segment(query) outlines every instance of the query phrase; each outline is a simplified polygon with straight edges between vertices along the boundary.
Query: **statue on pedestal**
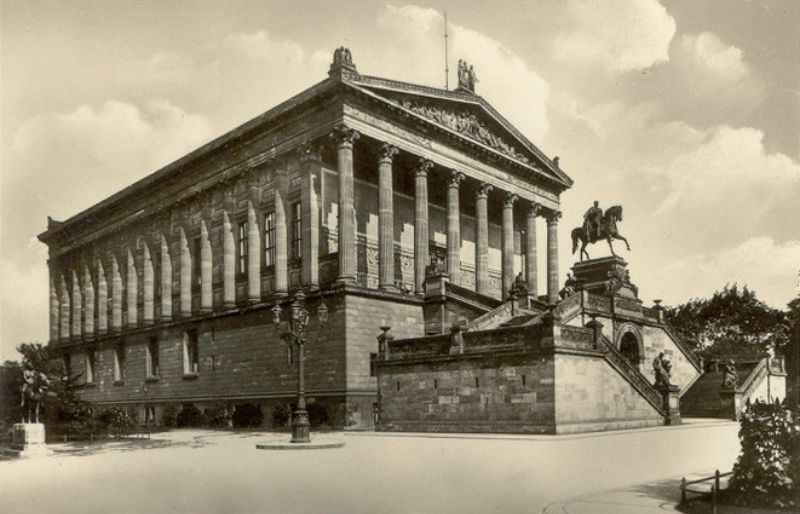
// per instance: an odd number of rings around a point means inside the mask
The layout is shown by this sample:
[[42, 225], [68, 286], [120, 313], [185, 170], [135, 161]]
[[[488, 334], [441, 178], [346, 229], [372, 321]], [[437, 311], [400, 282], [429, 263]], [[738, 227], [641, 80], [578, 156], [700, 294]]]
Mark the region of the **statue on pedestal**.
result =
[[459, 59], [457, 72], [458, 80], [458, 88], [473, 93], [475, 92], [475, 85], [478, 81], [476, 73], [473, 66], [468, 65], [466, 61]]
[[626, 238], [619, 233], [617, 227], [617, 222], [622, 222], [622, 215], [623, 211], [622, 206], [616, 205], [609, 208], [604, 213], [596, 200], [591, 208], [587, 210], [584, 216], [584, 222], [582, 226], [574, 228], [571, 233], [572, 245], [572, 253], [574, 254], [578, 247], [578, 243], [581, 242], [580, 253], [580, 258], [583, 262], [584, 255], [588, 260], [590, 257], [586, 248], [588, 244], [593, 244], [601, 240], [606, 239], [612, 254], [616, 256], [612, 244], [612, 240], [616, 239], [625, 242], [628, 251], [630, 251], [630, 246]]
[[510, 289], [509, 294], [511, 297], [518, 298], [521, 296], [528, 294], [527, 284], [523, 276], [523, 272], [519, 272], [515, 279]]
[[670, 386], [671, 370], [671, 364], [669, 360], [665, 358], [664, 352], [660, 352], [653, 362], [653, 367], [655, 378], [655, 388], [667, 388]]
[[565, 281], [564, 286], [559, 293], [559, 295], [562, 300], [575, 293], [580, 290], [580, 282], [574, 278], [571, 272], [567, 272], [567, 277]]
[[734, 389], [737, 387], [738, 381], [738, 375], [736, 370], [735, 365], [733, 360], [729, 360], [725, 365], [723, 371], [723, 379], [722, 386], [723, 388]]
[[49, 390], [49, 379], [45, 373], [34, 369], [32, 362], [26, 358], [23, 362], [22, 366], [23, 370], [23, 382], [20, 392], [20, 406], [22, 410], [22, 423], [39, 423], [39, 415], [41, 403], [47, 395]]

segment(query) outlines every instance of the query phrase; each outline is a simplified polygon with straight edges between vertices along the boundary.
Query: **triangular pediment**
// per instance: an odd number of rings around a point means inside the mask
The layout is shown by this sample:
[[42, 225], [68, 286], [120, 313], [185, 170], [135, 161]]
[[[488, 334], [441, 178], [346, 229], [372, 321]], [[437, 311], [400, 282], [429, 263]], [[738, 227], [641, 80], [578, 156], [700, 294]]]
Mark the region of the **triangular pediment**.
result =
[[570, 188], [573, 182], [558, 166], [558, 162], [549, 158], [505, 119], [482, 97], [466, 92], [444, 90], [372, 77], [361, 76], [347, 81], [359, 89], [440, 128], [466, 139], [519, 164], [533, 169]]

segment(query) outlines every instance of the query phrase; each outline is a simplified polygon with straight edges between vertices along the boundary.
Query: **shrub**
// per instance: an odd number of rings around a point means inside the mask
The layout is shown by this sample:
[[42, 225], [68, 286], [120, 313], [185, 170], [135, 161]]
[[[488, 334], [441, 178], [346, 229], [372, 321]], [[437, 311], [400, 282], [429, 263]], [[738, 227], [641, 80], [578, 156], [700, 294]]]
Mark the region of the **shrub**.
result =
[[165, 407], [163, 411], [161, 420], [162, 424], [165, 428], [171, 428], [176, 426], [177, 422], [177, 418], [178, 410], [177, 406], [170, 404]]
[[272, 414], [272, 424], [273, 428], [287, 428], [291, 417], [291, 408], [287, 405], [278, 405], [273, 409]]
[[753, 403], [748, 402], [741, 418], [739, 436], [741, 443], [741, 452], [734, 467], [729, 489], [736, 503], [753, 506], [788, 508], [797, 506], [800, 478], [798, 474], [800, 470], [800, 434], [791, 419], [791, 414], [782, 402], [768, 403], [757, 401]]
[[136, 422], [125, 408], [114, 406], [103, 411], [97, 416], [97, 420], [99, 427], [111, 433], [117, 438], [129, 432]]
[[325, 428], [329, 428], [329, 417], [327, 409], [318, 403], [308, 404], [307, 409], [309, 417], [309, 421], [312, 428], [316, 429]]
[[209, 426], [215, 428], [225, 428], [231, 426], [232, 422], [231, 416], [227, 407], [223, 405], [217, 405], [206, 408], [204, 412], [205, 417]]
[[180, 428], [187, 427], [196, 428], [204, 426], [206, 423], [205, 415], [194, 405], [190, 404], [183, 407], [176, 417], [176, 426]]
[[240, 404], [236, 406], [232, 418], [233, 424], [235, 428], [252, 427], [258, 427], [262, 425], [264, 418], [263, 414], [259, 405], [250, 403]]

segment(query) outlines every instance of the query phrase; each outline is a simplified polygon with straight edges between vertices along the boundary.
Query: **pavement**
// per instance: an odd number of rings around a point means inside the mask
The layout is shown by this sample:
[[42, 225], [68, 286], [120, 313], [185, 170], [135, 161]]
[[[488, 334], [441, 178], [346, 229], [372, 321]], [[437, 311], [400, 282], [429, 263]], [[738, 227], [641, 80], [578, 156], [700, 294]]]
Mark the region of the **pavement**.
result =
[[0, 461], [0, 513], [82, 513], [91, 514], [157, 512], [320, 514], [398, 513], [510, 513], [649, 512], [676, 504], [677, 482], [683, 473], [730, 469], [739, 451], [736, 422], [694, 422], [682, 426], [563, 436], [495, 436], [487, 434], [412, 434], [352, 433], [315, 435], [318, 440], [342, 437], [346, 444], [341, 448], [297, 452], [256, 450], [256, 445], [288, 440], [289, 434], [184, 430], [155, 434], [149, 440], [107, 441], [92, 444], [72, 443], [52, 445], [56, 456], [32, 460]]

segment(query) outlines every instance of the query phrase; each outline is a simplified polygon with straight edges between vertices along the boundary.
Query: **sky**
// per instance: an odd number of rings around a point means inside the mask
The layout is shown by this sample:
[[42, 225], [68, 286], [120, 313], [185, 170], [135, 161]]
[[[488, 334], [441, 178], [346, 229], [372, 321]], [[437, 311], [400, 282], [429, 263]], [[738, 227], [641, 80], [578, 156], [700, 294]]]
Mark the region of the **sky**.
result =
[[[562, 276], [574, 262], [568, 237], [594, 199], [603, 207], [622, 204], [626, 212], [618, 230], [631, 242], [631, 252], [617, 245], [646, 304], [659, 297], [669, 305], [708, 295], [730, 283], [746, 284], [771, 306], [781, 308], [800, 292], [800, 28], [800, 1], [708, 0], [701, 2], [641, 0], [503, 2], [457, 1], [404, 3], [216, 0], [0, 1], [2, 23], [0, 93], [0, 361], [14, 357], [16, 344], [48, 338], [48, 298], [47, 249], [35, 236], [46, 229], [46, 217], [68, 218], [324, 78], [335, 47], [348, 46], [360, 73], [444, 87], [443, 12], [447, 11], [452, 86], [457, 59], [466, 59], [478, 72], [477, 91], [549, 156], [559, 155], [562, 167], [576, 182], [563, 196], [559, 254]], [[607, 255], [608, 248], [589, 247], [593, 257]]]

